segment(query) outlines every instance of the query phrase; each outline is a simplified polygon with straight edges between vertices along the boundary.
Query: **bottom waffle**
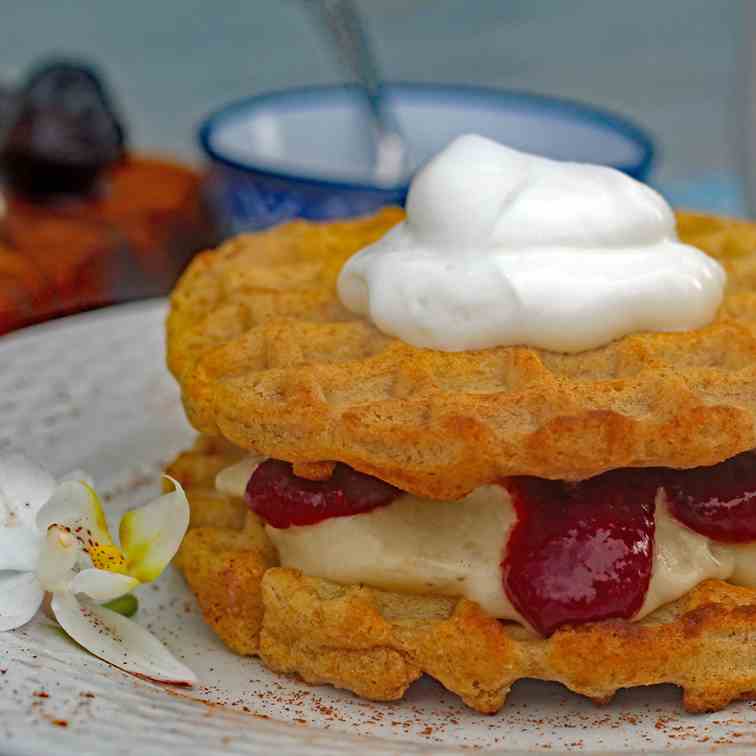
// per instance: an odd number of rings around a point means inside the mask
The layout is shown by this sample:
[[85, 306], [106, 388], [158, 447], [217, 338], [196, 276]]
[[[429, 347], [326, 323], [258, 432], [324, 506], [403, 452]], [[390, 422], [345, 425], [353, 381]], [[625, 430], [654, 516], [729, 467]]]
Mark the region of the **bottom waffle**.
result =
[[521, 677], [555, 681], [598, 702], [606, 702], [621, 688], [672, 682], [682, 688], [684, 707], [693, 712], [719, 710], [735, 699], [756, 696], [756, 591], [714, 580], [706, 581], [674, 603], [665, 606], [638, 622], [608, 621], [561, 629], [545, 640], [518, 625], [493, 619], [470, 600], [385, 592], [360, 585], [345, 586], [277, 566], [276, 555], [260, 521], [241, 500], [224, 496], [213, 489], [215, 473], [239, 459], [242, 453], [222, 440], [200, 438], [195, 446], [172, 463], [166, 471], [184, 485], [191, 507], [191, 524], [175, 561], [197, 598], [206, 621], [233, 652], [257, 656], [274, 672], [297, 675], [308, 683], [328, 683], [373, 700], [397, 700], [418, 677], [428, 673], [474, 709], [489, 714], [500, 709], [513, 683]]

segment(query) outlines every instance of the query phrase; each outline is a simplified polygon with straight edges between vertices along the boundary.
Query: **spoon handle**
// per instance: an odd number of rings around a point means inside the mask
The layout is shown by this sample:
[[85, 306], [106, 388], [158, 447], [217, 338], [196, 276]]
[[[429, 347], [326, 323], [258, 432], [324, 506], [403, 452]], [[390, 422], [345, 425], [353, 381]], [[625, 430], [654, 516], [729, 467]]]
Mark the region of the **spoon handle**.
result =
[[381, 128], [386, 131], [396, 131], [393, 120], [388, 110], [384, 105], [381, 93], [381, 74], [362, 20], [353, 0], [321, 0], [317, 4], [322, 20], [334, 38], [339, 53], [344, 63], [364, 89], [365, 95], [374, 118], [378, 121]]

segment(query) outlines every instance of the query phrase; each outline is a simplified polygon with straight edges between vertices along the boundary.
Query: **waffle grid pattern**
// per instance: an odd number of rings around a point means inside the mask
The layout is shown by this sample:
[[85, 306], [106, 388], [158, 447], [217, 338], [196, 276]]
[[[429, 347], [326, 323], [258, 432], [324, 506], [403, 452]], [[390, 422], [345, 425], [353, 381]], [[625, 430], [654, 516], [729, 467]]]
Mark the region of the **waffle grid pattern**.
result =
[[167, 327], [169, 366], [181, 386], [184, 405], [191, 423], [205, 434], [222, 435], [241, 447], [294, 462], [339, 460], [419, 495], [451, 500], [507, 474], [578, 480], [618, 467], [647, 466], [691, 467], [714, 464], [756, 445], [756, 226], [744, 222], [691, 214], [678, 215], [680, 237], [719, 259], [729, 271], [726, 299], [714, 324], [694, 332], [632, 335], [595, 350], [570, 356], [521, 346], [462, 353], [447, 353], [415, 348], [387, 336], [342, 308], [334, 289], [339, 270], [350, 254], [376, 239], [403, 217], [399, 209], [388, 209], [371, 218], [326, 224], [299, 221], [257, 234], [239, 237], [196, 258], [174, 291]]

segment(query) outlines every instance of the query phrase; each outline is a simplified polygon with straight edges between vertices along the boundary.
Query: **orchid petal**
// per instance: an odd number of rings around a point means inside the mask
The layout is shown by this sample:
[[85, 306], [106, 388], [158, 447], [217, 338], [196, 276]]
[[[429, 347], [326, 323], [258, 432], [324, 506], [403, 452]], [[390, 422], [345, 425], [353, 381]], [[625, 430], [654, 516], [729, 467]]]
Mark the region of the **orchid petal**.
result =
[[86, 599], [77, 600], [75, 596], [68, 592], [54, 593], [51, 606], [57, 620], [66, 633], [94, 655], [127, 672], [157, 681], [190, 686], [197, 681], [193, 672], [172, 656], [161, 642], [138, 624], [113, 611], [100, 606]]
[[101, 502], [96, 492], [86, 483], [74, 481], [65, 481], [57, 487], [49, 501], [40, 512], [37, 518], [37, 525], [43, 532], [52, 525], [58, 525], [69, 531], [77, 540], [82, 548], [89, 556], [95, 567], [116, 572], [124, 572], [126, 565], [125, 559], [119, 548], [114, 545], [107, 526]]
[[32, 571], [36, 570], [38, 560], [43, 539], [36, 529], [25, 527], [16, 527], [4, 528], [0, 527], [0, 571]]
[[52, 494], [55, 482], [51, 475], [23, 455], [15, 453], [0, 456], [0, 526], [10, 527], [17, 526], [33, 528], [36, 515]]
[[83, 483], [92, 488], [94, 488], [94, 480], [87, 472], [80, 469], [75, 469], [58, 478], [58, 483], [68, 482], [71, 481]]
[[37, 569], [37, 575], [43, 588], [48, 591], [65, 590], [68, 585], [74, 577], [73, 569], [78, 560], [80, 549], [79, 543], [71, 533], [54, 525], [47, 531], [40, 554]]
[[53, 524], [64, 526], [75, 534], [82, 533], [82, 538], [90, 537], [99, 543], [112, 544], [112, 539], [109, 532], [100, 500], [95, 491], [85, 483], [70, 480], [63, 482], [55, 488], [50, 499], [37, 516], [37, 526], [43, 532]]
[[127, 512], [121, 520], [119, 535], [122, 548], [127, 557], [129, 574], [146, 583], [156, 579], [172, 559], [179, 547], [188, 527], [190, 514], [188, 502], [183, 489], [176, 480], [169, 478], [175, 486], [174, 492], [165, 494], [152, 502], [138, 509]]
[[34, 573], [29, 572], [7, 575], [0, 578], [0, 631], [12, 630], [26, 624], [34, 617], [44, 598], [44, 592]]
[[107, 602], [131, 592], [139, 584], [138, 580], [130, 576], [98, 569], [85, 569], [76, 574], [68, 586], [68, 590], [75, 594], [83, 593], [98, 602]]

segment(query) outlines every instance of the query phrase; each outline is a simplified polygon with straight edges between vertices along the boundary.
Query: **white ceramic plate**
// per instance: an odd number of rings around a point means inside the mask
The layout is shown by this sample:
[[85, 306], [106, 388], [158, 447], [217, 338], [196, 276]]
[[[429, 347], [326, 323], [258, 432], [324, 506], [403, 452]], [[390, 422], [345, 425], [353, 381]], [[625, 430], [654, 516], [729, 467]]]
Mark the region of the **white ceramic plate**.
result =
[[[255, 659], [243, 659], [228, 653], [203, 625], [193, 599], [178, 576], [170, 570], [155, 587], [141, 588], [139, 618], [200, 676], [201, 684], [191, 691], [172, 689], [138, 680], [88, 655], [40, 620], [16, 632], [0, 634], [0, 753], [4, 756], [83, 756], [256, 754], [286, 756], [444, 754], [475, 748], [483, 752], [572, 751], [602, 752], [743, 750], [756, 745], [756, 707], [746, 702], [730, 706], [726, 711], [704, 716], [687, 716], [680, 708], [678, 691], [669, 686], [620, 693], [612, 704], [599, 708], [556, 685], [531, 682], [517, 684], [506, 707], [497, 716], [483, 716], [469, 710], [437, 684], [424, 680], [413, 685], [403, 703], [372, 704], [326, 687], [312, 687], [269, 673]], [[157, 493], [161, 465], [191, 441], [193, 434], [183, 417], [176, 388], [164, 367], [163, 334], [164, 302], [148, 302], [65, 319], [0, 340], [0, 450], [19, 448], [59, 474], [79, 466], [93, 473], [101, 490], [111, 494], [110, 509], [114, 514]]]

